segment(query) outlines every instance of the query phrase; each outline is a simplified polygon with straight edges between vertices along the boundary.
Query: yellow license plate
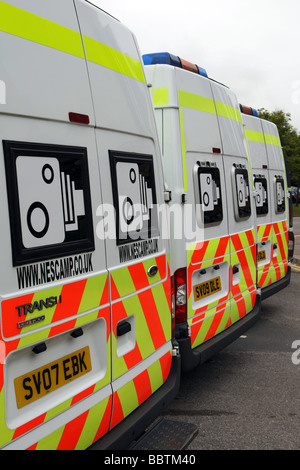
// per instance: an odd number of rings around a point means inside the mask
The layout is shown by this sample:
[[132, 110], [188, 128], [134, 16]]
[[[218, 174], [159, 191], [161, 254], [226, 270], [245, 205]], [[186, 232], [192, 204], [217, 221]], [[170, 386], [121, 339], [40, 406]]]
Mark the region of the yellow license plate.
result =
[[219, 276], [217, 277], [209, 280], [200, 284], [193, 286], [194, 297], [195, 301], [204, 298], [222, 290], [220, 277]]
[[258, 251], [257, 256], [257, 260], [260, 261], [266, 260], [266, 251], [264, 250], [260, 251]]
[[17, 407], [21, 408], [27, 405], [51, 392], [76, 379], [92, 370], [89, 347], [87, 346], [83, 348], [34, 370], [27, 373], [19, 377], [14, 380], [15, 390], [16, 395]]

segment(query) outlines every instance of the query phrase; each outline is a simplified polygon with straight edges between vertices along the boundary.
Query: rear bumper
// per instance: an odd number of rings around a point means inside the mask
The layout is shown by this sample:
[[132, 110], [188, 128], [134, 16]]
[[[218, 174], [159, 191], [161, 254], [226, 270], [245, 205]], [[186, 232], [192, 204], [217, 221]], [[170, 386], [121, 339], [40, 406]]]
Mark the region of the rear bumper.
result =
[[180, 387], [181, 359], [180, 355], [172, 358], [172, 364], [169, 376], [165, 383], [151, 396], [126, 418], [108, 433], [89, 447], [87, 450], [126, 450], [133, 441], [139, 438], [146, 428], [155, 420], [177, 395]]
[[291, 274], [291, 267], [289, 266], [285, 277], [261, 289], [261, 296], [262, 300], [264, 300], [278, 292], [288, 286], [290, 282]]
[[181, 358], [181, 367], [183, 372], [188, 372], [204, 362], [234, 341], [252, 326], [257, 320], [261, 311], [261, 300], [260, 295], [258, 295], [254, 309], [238, 321], [225, 330], [194, 349], [191, 348], [191, 341], [190, 337], [178, 339], [179, 347]]

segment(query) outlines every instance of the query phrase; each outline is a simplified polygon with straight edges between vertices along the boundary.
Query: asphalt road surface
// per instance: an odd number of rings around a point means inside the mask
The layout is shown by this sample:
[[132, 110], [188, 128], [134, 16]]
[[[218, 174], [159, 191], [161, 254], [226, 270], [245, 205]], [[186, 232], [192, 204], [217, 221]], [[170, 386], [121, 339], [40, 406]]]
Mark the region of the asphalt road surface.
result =
[[[300, 266], [295, 266], [292, 271], [291, 283], [287, 288], [262, 302], [262, 314], [257, 323], [241, 337], [209, 361], [183, 376], [178, 396], [170, 405], [164, 415], [167, 419], [196, 424], [199, 433], [186, 450], [300, 450]], [[296, 227], [295, 234], [299, 233], [300, 226], [298, 218]]]

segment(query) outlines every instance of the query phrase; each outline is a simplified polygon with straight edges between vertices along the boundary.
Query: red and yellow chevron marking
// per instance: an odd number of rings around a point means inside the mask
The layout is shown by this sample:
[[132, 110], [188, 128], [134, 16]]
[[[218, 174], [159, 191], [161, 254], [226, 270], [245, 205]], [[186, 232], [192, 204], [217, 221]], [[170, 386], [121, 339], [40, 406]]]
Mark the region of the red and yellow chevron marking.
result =
[[[168, 264], [166, 255], [162, 255], [155, 258], [133, 264], [127, 267], [119, 268], [116, 270], [111, 271], [111, 276], [113, 283], [111, 287], [111, 300], [113, 301], [118, 299], [135, 293], [140, 290], [162, 281], [166, 280], [168, 272]], [[149, 277], [147, 274], [148, 269], [155, 264], [158, 268], [158, 272], [154, 277]]]
[[260, 242], [267, 241], [273, 235], [272, 228], [272, 224], [270, 223], [268, 224], [258, 225], [257, 228], [257, 240], [258, 244]]
[[114, 393], [113, 410], [111, 425], [111, 429], [118, 424], [155, 392], [159, 388], [161, 387], [166, 380], [170, 372], [172, 359], [170, 350], [167, 353], [145, 370], [135, 377], [135, 378], [124, 385]]
[[234, 285], [234, 277], [232, 274], [232, 285], [231, 287], [232, 297], [234, 297], [245, 291], [252, 289], [253, 285], [255, 286], [256, 282], [256, 245], [254, 241], [253, 231], [251, 230], [246, 231], [248, 232], [235, 234], [231, 236], [232, 245], [231, 262], [232, 267], [236, 265], [240, 265], [240, 282]]
[[[270, 240], [271, 244], [271, 257], [270, 262], [259, 268], [258, 269], [258, 285], [263, 288], [283, 278], [287, 274], [288, 264], [288, 226], [286, 221], [285, 221], [264, 225], [258, 227], [258, 241], [263, 241]], [[277, 244], [278, 248], [276, 257], [274, 254], [274, 244]]]
[[[21, 426], [13, 430], [7, 428], [4, 414], [5, 406], [3, 375], [3, 364], [0, 365], [0, 424], [1, 428], [0, 439], [0, 446], [4, 445], [9, 442], [32, 430], [70, 407], [90, 395], [110, 382], [111, 378], [110, 361], [110, 337], [107, 335], [107, 350], [108, 366], [105, 376], [97, 383], [80, 393], [75, 395], [71, 398], [48, 412], [43, 414]], [[104, 318], [107, 325], [107, 331], [110, 331], [110, 307], [105, 307], [96, 311], [97, 315], [97, 318]], [[14, 350], [18, 349], [21, 339], [7, 342], [0, 340], [0, 344], [5, 344], [5, 355], [7, 355]], [[68, 432], [72, 435], [72, 428], [69, 427], [64, 430], [64, 436], [66, 437]], [[80, 318], [78, 326], [84, 324], [84, 317], [89, 317], [89, 313], [85, 316]], [[102, 429], [103, 427], [100, 421], [98, 427]], [[83, 424], [86, 426], [85, 421]], [[2, 363], [3, 358], [1, 358]], [[89, 445], [93, 442], [91, 441]]]
[[[197, 244], [191, 245], [188, 254], [188, 320], [191, 330], [191, 342], [193, 348], [208, 340], [219, 333], [251, 311], [254, 307], [256, 299], [256, 245], [254, 235], [254, 230], [249, 230], [244, 233], [235, 234], [229, 237], [225, 237]], [[216, 264], [223, 262], [228, 261], [228, 287], [224, 296], [218, 300], [204, 305], [197, 309], [193, 308], [192, 276], [194, 271]], [[232, 270], [234, 265], [239, 265], [239, 282], [235, 284]]]
[[[138, 263], [111, 273], [111, 291], [114, 301], [112, 305], [112, 321], [113, 381], [136, 366], [139, 367], [143, 360], [150, 356], [171, 340], [171, 293], [169, 264], [166, 256], [162, 255], [154, 259]], [[166, 354], [115, 392], [114, 396], [111, 428], [115, 426], [133, 411], [162, 385], [168, 377], [171, 366], [171, 350]], [[117, 325], [120, 321], [132, 316], [134, 314], [136, 337], [134, 347], [120, 358], [117, 354], [117, 340], [116, 333]], [[154, 264], [158, 266], [158, 274], [150, 279], [146, 272]]]
[[249, 290], [250, 294], [246, 295], [242, 294], [236, 297], [231, 304], [231, 312], [229, 324], [228, 326], [232, 325], [250, 312], [252, 311], [255, 306], [256, 300], [256, 287], [252, 286]]
[[[9, 338], [17, 336], [21, 336], [25, 333], [33, 333], [43, 327], [48, 326], [50, 327], [41, 332], [30, 335], [31, 342], [40, 341], [49, 337], [75, 327], [78, 320], [74, 317], [77, 315], [104, 305], [109, 303], [108, 276], [107, 273], [55, 287], [52, 287], [21, 296], [3, 300], [1, 304], [2, 314], [2, 329], [4, 338]], [[45, 315], [45, 320], [20, 329], [17, 323], [41, 315]], [[20, 318], [17, 307], [25, 304], [30, 304], [37, 306], [33, 313], [28, 313]], [[57, 303], [51, 307], [39, 309], [40, 302], [51, 297], [57, 299]], [[97, 318], [97, 312], [94, 312], [86, 322]], [[26, 341], [20, 340], [18, 347], [24, 346]], [[69, 321], [64, 321], [72, 317]]]
[[189, 245], [187, 253], [188, 269], [188, 322], [191, 329], [191, 338], [192, 348], [196, 347], [208, 339], [222, 331], [226, 328], [230, 315], [230, 307], [227, 301], [229, 297], [229, 286], [222, 286], [225, 293], [221, 299], [211, 302], [207, 299], [208, 303], [196, 309], [193, 306], [192, 278], [194, 272], [199, 270], [199, 269], [222, 263], [227, 261], [229, 269], [230, 263], [230, 242], [229, 235], [221, 238]]
[[[264, 242], [269, 242], [272, 247], [273, 235], [273, 227], [272, 222], [268, 224], [264, 224], [257, 227], [257, 243]], [[266, 264], [257, 268], [257, 284], [262, 288], [268, 285], [270, 272], [271, 258]]]
[[[1, 428], [0, 446], [4, 445], [48, 421], [111, 382], [112, 378], [111, 363], [111, 339], [114, 347], [114, 378], [118, 377], [139, 363], [158, 349], [171, 339], [171, 297], [169, 264], [166, 256], [160, 256], [153, 260], [148, 260], [111, 273], [111, 294], [114, 299], [112, 310], [113, 324], [110, 324], [111, 309], [109, 303], [108, 276], [105, 274], [55, 287], [11, 299], [2, 300], [2, 325], [5, 338], [0, 337], [0, 353], [1, 357], [0, 372], [0, 424]], [[105, 376], [99, 382], [56, 407], [21, 426], [13, 430], [7, 429], [4, 412], [5, 408], [3, 378], [3, 364], [7, 355], [14, 350], [33, 344], [95, 320], [102, 317], [106, 320], [107, 332], [107, 351], [108, 365]], [[30, 448], [39, 449], [84, 449], [108, 431], [112, 412], [112, 397], [110, 396], [50, 435], [42, 439]], [[123, 418], [161, 386], [167, 378], [171, 367], [171, 350], [160, 359], [118, 391], [114, 402], [113, 425], [118, 422], [117, 402], [121, 404]], [[39, 323], [18, 330], [17, 324], [20, 320], [18, 306], [37, 303], [47, 298], [60, 296], [62, 302], [45, 309], [45, 320], [42, 325], [47, 327], [42, 329]], [[136, 328], [135, 348], [120, 358], [116, 357], [116, 327], [119, 320], [135, 314]], [[147, 276], [147, 271], [155, 262], [160, 270], [154, 279]], [[129, 389], [135, 388], [135, 395], [129, 397], [122, 389]]]
[[[115, 379], [139, 363], [157, 350], [166, 343], [171, 340], [171, 297], [169, 268], [166, 264], [167, 261], [165, 256], [158, 258], [159, 274], [164, 274], [163, 282], [157, 284], [150, 278], [146, 274], [149, 267], [153, 264], [153, 260], [148, 261], [123, 269], [111, 277], [111, 290], [115, 298], [118, 299], [122, 296], [124, 292], [135, 292], [138, 287], [144, 285], [152, 287], [145, 290], [141, 290], [135, 295], [129, 295], [121, 301], [113, 302], [112, 309], [112, 327], [113, 373], [113, 379]], [[116, 331], [118, 322], [134, 315], [135, 327], [136, 335], [134, 348], [122, 357], [117, 357], [117, 346]], [[158, 276], [156, 282], [160, 282], [160, 276]]]
[[278, 279], [285, 270], [281, 271], [279, 266], [282, 264], [287, 264], [288, 256], [288, 241], [289, 235], [286, 221], [282, 222], [274, 223], [273, 226], [273, 246], [275, 243], [278, 247], [277, 257], [274, 253], [274, 248], [273, 251], [273, 256], [272, 258], [274, 267], [277, 272]]
[[28, 448], [28, 450], [84, 450], [108, 432], [110, 423], [112, 406], [112, 397], [110, 396], [74, 419], [54, 432], [47, 436]]
[[[1, 428], [0, 439], [0, 447], [39, 426], [68, 408], [110, 382], [111, 378], [110, 361], [111, 354], [110, 349], [110, 308], [108, 304], [109, 297], [108, 292], [108, 277], [106, 273], [95, 277], [82, 280], [19, 297], [2, 301], [2, 330], [6, 337], [0, 337], [0, 424]], [[108, 365], [105, 376], [97, 383], [56, 407], [21, 426], [13, 430], [7, 428], [4, 413], [5, 408], [4, 373], [4, 364], [6, 356], [12, 352], [26, 346], [42, 341], [71, 329], [75, 328], [93, 321], [103, 317], [107, 327], [107, 349]], [[18, 330], [17, 323], [20, 319], [16, 306], [28, 303], [33, 303], [54, 295], [62, 297], [62, 302], [42, 311], [46, 321]], [[61, 429], [65, 440], [72, 440], [73, 431], [70, 427], [66, 426]], [[91, 417], [85, 421], [83, 417], [76, 422], [82, 424], [82, 430], [88, 427], [86, 423], [92, 421]], [[99, 420], [96, 432], [98, 436], [104, 426]], [[49, 327], [39, 331], [40, 325], [48, 325]], [[57, 439], [51, 435], [49, 439]], [[70, 438], [66, 437], [69, 432]], [[32, 332], [28, 335], [22, 334]], [[86, 412], [86, 417], [90, 414]], [[79, 312], [83, 315], [78, 316]]]
[[238, 283], [235, 282], [233, 271], [231, 273], [231, 312], [230, 325], [252, 311], [254, 307], [256, 299], [256, 245], [254, 235], [254, 230], [249, 230], [245, 232], [231, 235], [232, 245], [231, 263], [232, 267], [238, 264], [240, 272], [239, 274], [240, 278]]
[[219, 304], [215, 307], [209, 310], [207, 310], [193, 319], [190, 325], [191, 329], [191, 339], [192, 349], [198, 346], [211, 338], [224, 330], [228, 327], [230, 319], [230, 302], [228, 301]]

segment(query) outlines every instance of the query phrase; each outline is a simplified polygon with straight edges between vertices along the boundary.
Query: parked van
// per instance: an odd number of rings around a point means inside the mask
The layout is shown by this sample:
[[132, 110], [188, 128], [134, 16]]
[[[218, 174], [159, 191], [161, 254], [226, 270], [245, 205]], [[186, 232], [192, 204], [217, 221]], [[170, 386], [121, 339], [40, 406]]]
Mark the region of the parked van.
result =
[[[151, 101], [136, 40], [130, 31], [103, 11], [84, 0], [9, 0], [0, 2], [1, 47], [0, 58], [0, 78], [3, 85], [0, 106], [0, 178], [1, 212], [0, 277], [1, 281], [0, 394], [1, 417], [0, 446], [5, 449], [84, 449], [95, 443], [95, 448], [123, 448], [141, 433], [177, 392], [179, 384], [180, 358], [172, 339], [171, 290], [168, 241], [162, 237], [156, 205], [164, 205], [164, 187], [160, 151]], [[109, 236], [107, 224], [109, 208], [114, 208], [113, 236]]]
[[[170, 192], [171, 226], [171, 270], [173, 278], [176, 319], [176, 337], [179, 343], [183, 370], [188, 370], [203, 362], [220, 349], [235, 339], [253, 324], [260, 312], [260, 293], [256, 285], [256, 254], [255, 209], [252, 180], [238, 101], [234, 93], [224, 85], [208, 78], [205, 69], [169, 53], [156, 53], [143, 55], [146, 75], [151, 91], [162, 151], [166, 181]], [[185, 216], [179, 222], [175, 213], [180, 206]], [[177, 234], [180, 227], [182, 235]]]
[[291, 241], [293, 240], [293, 233], [290, 224], [291, 215], [289, 209], [289, 199], [286, 167], [277, 127], [274, 123], [259, 118], [256, 109], [241, 105], [242, 116], [247, 142], [253, 175], [253, 182], [256, 193], [257, 244], [257, 268], [258, 284], [262, 291], [262, 300], [286, 287], [290, 281], [291, 269], [289, 265], [289, 232]]

